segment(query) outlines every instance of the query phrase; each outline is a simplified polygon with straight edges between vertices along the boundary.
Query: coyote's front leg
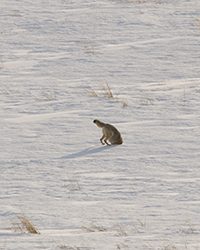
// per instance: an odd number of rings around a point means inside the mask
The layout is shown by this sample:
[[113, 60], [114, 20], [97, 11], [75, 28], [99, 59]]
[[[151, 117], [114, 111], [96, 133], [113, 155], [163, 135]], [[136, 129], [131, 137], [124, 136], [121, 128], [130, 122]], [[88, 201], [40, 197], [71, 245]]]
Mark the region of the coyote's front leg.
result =
[[105, 135], [103, 135], [100, 139], [100, 141], [102, 144], [103, 145], [108, 142], [105, 142], [105, 139], [104, 141], [105, 143], [102, 142], [102, 141], [105, 137]]

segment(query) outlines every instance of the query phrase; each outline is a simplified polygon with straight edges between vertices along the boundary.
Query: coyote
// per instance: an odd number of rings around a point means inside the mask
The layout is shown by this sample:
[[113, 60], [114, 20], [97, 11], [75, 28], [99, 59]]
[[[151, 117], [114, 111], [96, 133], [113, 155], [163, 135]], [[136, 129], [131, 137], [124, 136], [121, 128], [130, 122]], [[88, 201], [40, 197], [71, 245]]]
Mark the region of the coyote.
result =
[[[106, 143], [108, 145], [120, 144], [124, 143], [123, 142], [120, 132], [112, 125], [108, 124], [106, 124], [96, 119], [93, 121], [98, 127], [102, 128], [103, 135], [100, 139], [100, 141], [102, 144], [103, 146]], [[108, 144], [107, 141], [108, 140], [109, 140], [111, 144]], [[104, 142], [101, 141], [104, 139]]]

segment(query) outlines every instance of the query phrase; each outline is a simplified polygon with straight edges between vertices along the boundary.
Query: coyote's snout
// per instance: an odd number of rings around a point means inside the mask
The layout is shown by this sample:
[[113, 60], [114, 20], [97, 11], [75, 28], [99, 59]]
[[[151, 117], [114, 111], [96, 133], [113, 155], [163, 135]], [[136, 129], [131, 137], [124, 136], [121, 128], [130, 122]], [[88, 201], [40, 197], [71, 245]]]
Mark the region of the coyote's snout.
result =
[[[100, 141], [104, 146], [105, 142], [108, 146], [109, 145], [122, 144], [123, 142], [120, 132], [112, 125], [110, 124], [106, 124], [96, 119], [93, 121], [98, 127], [102, 128], [103, 135], [100, 139]], [[107, 141], [108, 139], [111, 144], [106, 143], [108, 142]], [[104, 142], [101, 141], [105, 140], [104, 141]]]

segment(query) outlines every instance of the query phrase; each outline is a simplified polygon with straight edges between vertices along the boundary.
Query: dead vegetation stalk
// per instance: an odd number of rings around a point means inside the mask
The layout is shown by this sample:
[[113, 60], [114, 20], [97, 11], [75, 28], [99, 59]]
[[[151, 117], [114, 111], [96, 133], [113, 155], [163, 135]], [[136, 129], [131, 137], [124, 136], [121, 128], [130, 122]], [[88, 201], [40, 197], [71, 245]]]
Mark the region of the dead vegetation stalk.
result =
[[[110, 99], [117, 99], [121, 101], [123, 107], [127, 107], [128, 105], [126, 101], [122, 98], [114, 97], [114, 96], [108, 83], [106, 79], [105, 82], [100, 82], [100, 84], [102, 89], [102, 93], [103, 97]], [[99, 97], [102, 96], [98, 94], [94, 89], [89, 86], [88, 85], [88, 89], [86, 89], [87, 94], [91, 97]]]
[[20, 222], [18, 222], [11, 220], [11, 223], [13, 227], [11, 228], [16, 232], [26, 233], [35, 234], [39, 234], [41, 233], [37, 230], [36, 229], [32, 223], [23, 212], [22, 215], [18, 215], [17, 217], [19, 221]]

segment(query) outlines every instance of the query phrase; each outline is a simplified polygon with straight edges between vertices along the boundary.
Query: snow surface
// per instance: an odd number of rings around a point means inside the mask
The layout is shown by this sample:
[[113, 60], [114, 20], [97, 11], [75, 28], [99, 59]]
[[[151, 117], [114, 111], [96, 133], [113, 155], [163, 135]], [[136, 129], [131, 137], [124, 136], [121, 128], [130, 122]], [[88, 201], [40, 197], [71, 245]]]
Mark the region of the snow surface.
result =
[[[1, 128], [0, 155], [0, 249], [82, 249], [168, 249], [200, 249], [200, 116], [200, 0], [134, 0], [130, 1], [88, 0], [34, 0], [0, 0], [0, 124]], [[98, 119], [116, 126], [122, 135], [125, 144], [118, 146], [104, 146], [100, 145], [101, 130], [93, 123], [93, 119]], [[40, 233], [36, 235], [13, 231], [11, 220], [17, 222], [17, 217], [24, 213]], [[115, 98], [105, 98], [101, 84], [108, 83]], [[94, 90], [99, 97], [92, 97], [87, 93]], [[123, 107], [122, 102], [128, 103], [128, 107]]]

